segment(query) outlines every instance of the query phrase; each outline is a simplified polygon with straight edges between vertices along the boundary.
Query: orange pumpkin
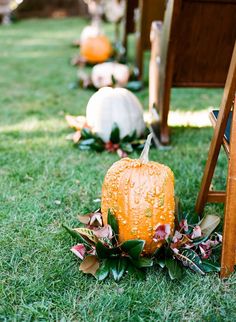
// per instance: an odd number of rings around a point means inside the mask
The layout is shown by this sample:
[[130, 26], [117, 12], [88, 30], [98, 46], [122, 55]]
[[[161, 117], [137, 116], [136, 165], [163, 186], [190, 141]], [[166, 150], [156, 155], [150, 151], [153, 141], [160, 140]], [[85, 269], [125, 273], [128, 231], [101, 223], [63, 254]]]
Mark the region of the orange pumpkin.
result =
[[108, 171], [105, 177], [102, 189], [102, 196], [101, 207], [104, 223], [107, 224], [107, 217], [109, 208], [117, 220], [119, 228], [119, 242], [123, 242], [130, 239], [140, 239], [145, 240], [144, 253], [151, 254], [159, 247], [163, 244], [163, 241], [154, 241], [153, 238], [156, 228], [160, 225], [169, 224], [171, 233], [173, 233], [174, 227], [175, 200], [174, 199], [174, 176], [170, 168], [162, 164], [148, 160], [148, 154], [152, 136], [149, 135], [140, 159], [133, 159], [125, 158], [114, 163]]
[[112, 48], [111, 44], [109, 40], [106, 36], [102, 35], [99, 35], [95, 37], [90, 37], [83, 41], [81, 45], [80, 53], [82, 57], [83, 57], [90, 63], [100, 63], [105, 61], [111, 56], [112, 52]]

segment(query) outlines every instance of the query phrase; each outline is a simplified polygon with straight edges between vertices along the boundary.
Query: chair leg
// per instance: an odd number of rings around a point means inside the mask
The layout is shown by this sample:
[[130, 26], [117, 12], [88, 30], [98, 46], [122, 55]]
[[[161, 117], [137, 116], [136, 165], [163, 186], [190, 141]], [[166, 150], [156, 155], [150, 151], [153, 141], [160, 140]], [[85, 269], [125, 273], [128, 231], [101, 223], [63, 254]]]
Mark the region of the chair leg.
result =
[[230, 156], [228, 169], [228, 173], [226, 193], [226, 200], [224, 220], [223, 242], [222, 246], [221, 267], [221, 278], [227, 277], [231, 273], [234, 271], [234, 268], [236, 256], [236, 110], [236, 100], [234, 106], [235, 104], [233, 115], [231, 128], [230, 151]]
[[171, 87], [165, 82], [165, 76], [160, 73], [159, 80], [158, 101], [158, 109], [160, 116], [160, 140], [163, 145], [169, 144], [170, 139], [169, 135], [168, 118], [170, 102]]

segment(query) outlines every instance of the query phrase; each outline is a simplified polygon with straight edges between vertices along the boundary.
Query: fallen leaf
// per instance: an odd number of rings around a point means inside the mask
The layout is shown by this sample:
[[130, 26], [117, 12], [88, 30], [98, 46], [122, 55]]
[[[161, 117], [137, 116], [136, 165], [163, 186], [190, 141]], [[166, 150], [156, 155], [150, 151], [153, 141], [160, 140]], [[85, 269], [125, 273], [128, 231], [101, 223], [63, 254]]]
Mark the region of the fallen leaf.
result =
[[80, 265], [79, 270], [87, 274], [93, 274], [91, 275], [95, 276], [97, 269], [98, 271], [99, 265], [99, 261], [97, 257], [93, 255], [90, 255], [86, 257]]

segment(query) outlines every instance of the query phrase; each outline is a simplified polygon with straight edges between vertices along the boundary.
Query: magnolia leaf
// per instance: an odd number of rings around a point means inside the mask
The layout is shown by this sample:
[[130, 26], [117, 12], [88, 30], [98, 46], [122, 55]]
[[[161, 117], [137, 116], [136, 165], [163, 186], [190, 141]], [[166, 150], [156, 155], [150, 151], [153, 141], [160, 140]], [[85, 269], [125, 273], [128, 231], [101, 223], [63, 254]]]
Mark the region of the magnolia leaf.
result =
[[202, 275], [205, 275], [205, 272], [201, 269], [202, 262], [200, 258], [197, 253], [190, 249], [184, 249], [175, 254], [174, 252], [174, 256], [180, 260], [183, 264], [183, 265], [188, 267], [194, 271]]
[[142, 258], [144, 257], [137, 259], [131, 259], [132, 263], [138, 268], [152, 267], [153, 265], [153, 260], [150, 258]]
[[110, 225], [112, 229], [116, 236], [117, 234], [118, 236], [119, 231], [118, 227], [118, 223], [116, 218], [111, 212], [109, 208], [108, 213], [107, 221], [109, 225]]
[[76, 229], [72, 229], [81, 235], [86, 241], [93, 245], [97, 243], [98, 242], [98, 238], [94, 235], [93, 230], [86, 228], [74, 228]]
[[87, 274], [93, 274], [91, 275], [95, 276], [97, 269], [98, 271], [99, 265], [99, 261], [97, 257], [93, 255], [90, 255], [86, 257], [80, 265], [79, 270], [80, 270]]
[[115, 247], [109, 248], [104, 245], [101, 241], [98, 241], [96, 245], [96, 250], [97, 256], [101, 259], [103, 259], [111, 257], [113, 255], [117, 255], [121, 253], [121, 249], [119, 247]]
[[120, 142], [120, 130], [117, 124], [118, 123], [114, 123], [112, 127], [112, 130], [110, 136], [110, 140], [111, 142], [116, 144]]
[[157, 258], [156, 261], [161, 268], [164, 268], [166, 266], [165, 259], [166, 258]]
[[166, 258], [165, 261], [165, 266], [167, 267], [169, 275], [172, 280], [176, 279], [179, 280], [182, 278], [182, 274], [183, 272], [182, 268], [176, 260], [172, 258]]
[[219, 263], [215, 263], [211, 261], [207, 260], [203, 260], [202, 263], [202, 265], [201, 266], [205, 273], [206, 271], [206, 273], [213, 272], [220, 272], [220, 267]]
[[120, 144], [120, 146], [123, 151], [127, 153], [132, 153], [133, 152], [133, 148], [131, 144], [129, 143], [124, 143]]
[[86, 225], [88, 225], [90, 222], [90, 216], [88, 215], [78, 215], [77, 217], [80, 222]]
[[127, 259], [123, 257], [118, 257], [120, 258], [113, 259], [109, 259], [110, 271], [112, 273], [114, 280], [118, 282], [122, 277], [124, 274], [128, 264]]
[[87, 139], [95, 137], [93, 135], [93, 134], [89, 128], [84, 128], [82, 129], [81, 130], [81, 135], [83, 139]]
[[216, 228], [219, 224], [220, 222], [220, 218], [218, 216], [214, 215], [207, 215], [200, 221], [199, 225], [201, 229], [202, 233], [202, 235], [207, 236], [209, 236]]
[[129, 134], [124, 137], [123, 138], [121, 141], [121, 143], [132, 143], [132, 140], [133, 142], [136, 138], [137, 140], [137, 133], [135, 129], [131, 134]]
[[143, 86], [143, 83], [140, 81], [129, 81], [126, 85], [126, 89], [131, 90], [129, 91], [133, 91], [135, 92], [141, 90]]
[[105, 260], [103, 260], [102, 264], [98, 269], [96, 272], [96, 273], [95, 277], [100, 281], [101, 281], [107, 278], [109, 274], [110, 270], [110, 267], [109, 262], [106, 258]]
[[132, 262], [129, 262], [128, 265], [127, 269], [129, 274], [132, 275], [133, 275], [138, 279], [143, 280], [145, 279], [145, 275], [144, 270], [143, 272], [140, 268], [139, 270], [137, 267], [136, 268]]
[[81, 141], [80, 142], [79, 146], [84, 146], [88, 147], [95, 143], [95, 138], [91, 137], [93, 138], [84, 139]]
[[135, 259], [138, 259], [140, 256], [143, 250], [145, 243], [145, 241], [143, 240], [127, 240], [129, 241], [125, 241], [122, 245], [121, 243], [121, 249], [125, 252], [131, 257]]

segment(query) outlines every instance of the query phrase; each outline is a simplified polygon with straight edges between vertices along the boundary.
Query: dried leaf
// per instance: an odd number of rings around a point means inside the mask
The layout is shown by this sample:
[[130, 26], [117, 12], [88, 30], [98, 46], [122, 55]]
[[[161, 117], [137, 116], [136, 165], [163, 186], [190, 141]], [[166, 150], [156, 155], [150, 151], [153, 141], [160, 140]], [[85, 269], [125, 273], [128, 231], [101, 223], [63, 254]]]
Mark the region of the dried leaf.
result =
[[82, 260], [84, 259], [84, 256], [86, 252], [86, 249], [84, 245], [82, 244], [78, 244], [74, 246], [71, 249], [72, 252], [78, 257]]
[[81, 271], [87, 274], [93, 274], [91, 275], [95, 276], [97, 271], [99, 267], [99, 261], [97, 257], [92, 255], [89, 255], [84, 259], [79, 268]]
[[220, 218], [218, 216], [214, 215], [206, 215], [201, 221], [199, 225], [202, 231], [202, 235], [207, 236], [209, 236], [216, 228], [219, 224], [220, 222]]

